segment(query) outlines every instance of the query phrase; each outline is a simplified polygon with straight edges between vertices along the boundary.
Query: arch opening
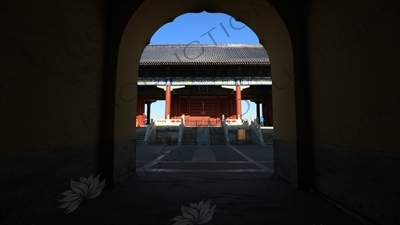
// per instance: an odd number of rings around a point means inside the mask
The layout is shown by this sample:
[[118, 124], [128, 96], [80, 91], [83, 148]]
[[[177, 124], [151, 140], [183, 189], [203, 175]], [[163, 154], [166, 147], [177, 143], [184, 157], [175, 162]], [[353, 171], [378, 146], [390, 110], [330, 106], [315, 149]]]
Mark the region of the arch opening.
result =
[[[143, 144], [170, 145], [168, 144], [203, 146], [210, 146], [231, 144], [239, 142], [236, 131], [240, 129], [245, 131], [245, 138], [241, 142], [264, 146], [270, 151], [259, 150], [256, 160], [268, 162], [273, 170], [272, 143], [273, 138], [272, 123], [272, 106], [272, 101], [269, 57], [263, 46], [259, 44], [258, 37], [252, 30], [242, 23], [235, 20], [230, 16], [222, 13], [208, 13], [204, 11], [200, 13], [187, 13], [179, 16], [172, 21], [160, 27], [151, 38], [150, 44], [146, 46], [140, 58], [138, 84], [137, 127], [136, 134], [137, 148], [140, 153], [137, 158], [138, 163], [147, 158], [146, 153], [141, 150]], [[229, 155], [216, 159], [211, 146], [210, 151], [202, 153], [210, 155], [203, 162], [220, 161], [228, 162]], [[164, 101], [163, 108], [151, 108], [147, 104], [156, 105], [158, 101]], [[185, 161], [185, 156], [180, 154], [174, 161]], [[154, 128], [155, 132], [143, 132]], [[237, 154], [231, 150], [226, 154]], [[217, 30], [215, 25], [219, 25], [220, 30]], [[200, 154], [197, 149], [193, 154]], [[162, 157], [168, 158], [168, 155], [163, 155], [158, 158]], [[153, 87], [161, 88], [163, 92]], [[163, 110], [165, 115], [159, 115]], [[180, 151], [178, 146], [174, 151]], [[190, 162], [197, 159], [194, 156]], [[143, 108], [144, 102], [148, 106]], [[157, 115], [152, 117], [152, 113]], [[147, 165], [143, 165], [140, 170]], [[147, 117], [146, 121], [143, 114]], [[251, 163], [248, 167], [252, 168]]]
[[[153, 1], [151, 6], [145, 12], [141, 11], [137, 11], [128, 22], [121, 39], [118, 54], [116, 86], [117, 90], [128, 83], [137, 84], [138, 78], [139, 64], [142, 52], [149, 43], [150, 39], [157, 29], [174, 18], [187, 12], [193, 12], [206, 10], [212, 12], [218, 11], [229, 15], [233, 15], [237, 21], [247, 21], [246, 25], [256, 33], [260, 40], [260, 44], [263, 45], [268, 52], [272, 66], [271, 71], [273, 84], [271, 88], [273, 93], [274, 135], [274, 143], [278, 140], [282, 140], [290, 142], [296, 142], [296, 125], [295, 104], [293, 74], [294, 74], [292, 45], [290, 36], [283, 21], [276, 10], [267, 1], [261, 0], [250, 4], [246, 2], [238, 2], [238, 4], [230, 5], [223, 1], [206, 1], [202, 2], [192, 1], [186, 1], [179, 5], [172, 4], [168, 1]], [[128, 126], [125, 124], [135, 124], [132, 117], [136, 111], [136, 103], [133, 101], [124, 105], [124, 110], [115, 110], [114, 133], [114, 141], [129, 140], [136, 140], [135, 126]], [[137, 93], [139, 87], [132, 85], [131, 90], [133, 93]], [[115, 100], [118, 105], [121, 101], [117, 96]], [[281, 175], [286, 175], [284, 170]], [[153, 20], [147, 20], [150, 16]], [[274, 154], [274, 157], [280, 154]], [[280, 171], [274, 171], [280, 174]], [[285, 168], [290, 170], [293, 168]]]

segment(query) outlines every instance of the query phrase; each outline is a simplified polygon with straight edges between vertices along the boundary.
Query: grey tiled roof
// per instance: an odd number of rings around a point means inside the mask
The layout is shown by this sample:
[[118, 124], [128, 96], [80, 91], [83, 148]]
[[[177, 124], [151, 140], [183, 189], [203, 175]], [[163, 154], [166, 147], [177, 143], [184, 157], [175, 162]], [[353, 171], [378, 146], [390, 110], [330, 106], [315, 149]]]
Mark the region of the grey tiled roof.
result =
[[221, 44], [217, 45], [211, 44], [189, 44], [191, 45], [184, 44], [182, 45], [179, 44], [175, 45], [149, 45], [145, 48], [140, 60], [140, 65], [269, 65], [269, 57], [264, 47], [260, 44]]

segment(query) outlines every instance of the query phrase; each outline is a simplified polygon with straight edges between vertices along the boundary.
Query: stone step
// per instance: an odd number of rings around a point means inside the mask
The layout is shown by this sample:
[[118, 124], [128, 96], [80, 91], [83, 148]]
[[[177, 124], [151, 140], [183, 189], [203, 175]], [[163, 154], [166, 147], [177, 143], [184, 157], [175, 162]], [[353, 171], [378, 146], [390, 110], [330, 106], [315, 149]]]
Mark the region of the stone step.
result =
[[199, 145], [209, 145], [211, 144], [210, 139], [210, 128], [208, 127], [197, 127], [196, 134], [196, 144]]
[[211, 139], [211, 144], [214, 145], [225, 145], [226, 143], [224, 132], [222, 127], [210, 127]]
[[194, 145], [196, 142], [197, 128], [195, 127], [185, 127], [184, 132], [182, 139], [182, 145], [189, 144], [190, 144]]
[[137, 127], [136, 130], [136, 144], [138, 145], [142, 145], [146, 134], [147, 127]]

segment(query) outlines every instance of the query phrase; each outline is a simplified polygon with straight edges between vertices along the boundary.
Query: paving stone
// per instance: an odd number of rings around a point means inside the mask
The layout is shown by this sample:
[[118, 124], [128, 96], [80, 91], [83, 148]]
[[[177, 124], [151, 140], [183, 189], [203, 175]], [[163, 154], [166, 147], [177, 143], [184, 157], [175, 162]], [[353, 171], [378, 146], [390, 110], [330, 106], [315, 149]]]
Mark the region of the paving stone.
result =
[[[296, 224], [300, 221], [312, 224], [316, 221], [320, 221], [321, 215], [325, 216], [325, 221], [331, 221], [343, 224], [360, 224], [355, 220], [311, 193], [301, 192], [290, 186], [282, 189], [280, 180], [268, 180], [271, 174], [265, 173], [252, 173], [240, 174], [226, 173], [222, 174], [186, 173], [176, 173], [165, 175], [165, 173], [157, 173], [152, 175], [144, 175], [136, 176], [112, 190], [106, 191], [96, 199], [96, 206], [89, 204], [89, 200], [85, 202], [74, 212], [69, 215], [59, 216], [44, 224], [65, 224], [65, 220], [72, 224], [79, 224], [79, 222], [105, 224], [173, 224], [172, 218], [181, 214], [181, 205], [187, 206], [191, 203], [198, 203], [202, 200], [212, 199], [210, 205], [216, 205], [217, 210], [209, 224], [252, 224], [265, 223]], [[272, 192], [277, 194], [270, 195], [261, 191], [254, 194], [251, 190], [265, 189], [265, 180], [274, 185], [270, 186]], [[293, 211], [293, 204], [303, 207], [302, 211]], [[173, 189], [164, 188], [170, 184], [175, 184]], [[298, 213], [308, 214], [307, 219]], [[247, 182], [250, 180], [256, 180], [261, 182]], [[185, 187], [186, 184], [192, 184], [189, 188]], [[219, 183], [207, 183], [213, 180]], [[165, 183], [167, 179], [172, 183]], [[135, 190], [128, 191], [135, 186]], [[282, 196], [291, 196], [284, 199]], [[130, 199], [125, 201], [121, 199]]]

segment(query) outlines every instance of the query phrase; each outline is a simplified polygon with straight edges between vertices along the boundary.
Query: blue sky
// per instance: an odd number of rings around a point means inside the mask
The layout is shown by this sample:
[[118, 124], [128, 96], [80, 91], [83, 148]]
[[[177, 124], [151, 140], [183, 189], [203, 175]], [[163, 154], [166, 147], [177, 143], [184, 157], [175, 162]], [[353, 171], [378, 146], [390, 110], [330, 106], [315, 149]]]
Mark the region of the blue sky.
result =
[[220, 44], [246, 43], [253, 44], [260, 43], [256, 34], [251, 29], [241, 22], [237, 22], [229, 15], [221, 13], [211, 13], [203, 12], [201, 13], [187, 13], [177, 17], [173, 22], [165, 24], [157, 30], [151, 39], [150, 44], [188, 44], [194, 41], [201, 42], [198, 44], [211, 44], [215, 43]]
[[[244, 24], [236, 21], [227, 14], [201, 12], [203, 13], [187, 13], [177, 17], [173, 22], [164, 25], [158, 29], [150, 40], [150, 44], [216, 44], [254, 44], [259, 43], [259, 40], [255, 33], [248, 27]], [[151, 117], [164, 118], [165, 101], [158, 101], [151, 104]], [[243, 118], [250, 118], [251, 114], [254, 118], [256, 114], [255, 104], [249, 101], [242, 101]]]

